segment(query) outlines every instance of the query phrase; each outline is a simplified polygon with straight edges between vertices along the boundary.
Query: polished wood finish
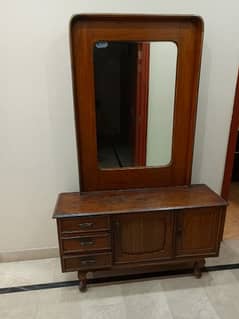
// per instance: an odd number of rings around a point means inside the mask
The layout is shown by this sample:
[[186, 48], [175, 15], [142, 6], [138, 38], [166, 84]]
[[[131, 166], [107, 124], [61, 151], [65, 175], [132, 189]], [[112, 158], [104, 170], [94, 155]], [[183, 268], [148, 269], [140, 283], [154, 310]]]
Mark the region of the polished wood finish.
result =
[[[90, 216], [103, 215], [123, 213], [134, 212], [142, 212], [162, 210], [176, 210], [185, 207], [195, 208], [226, 205], [226, 201], [221, 198], [214, 192], [205, 185], [192, 185], [190, 186], [185, 186], [158, 188], [129, 190], [115, 191], [108, 191], [84, 193], [64, 193], [60, 194], [57, 203], [53, 217], [55, 218], [77, 216]], [[62, 219], [63, 224], [68, 222], [63, 219]], [[74, 220], [72, 222], [74, 225]]]
[[110, 253], [98, 253], [96, 254], [80, 255], [64, 256], [63, 259], [63, 271], [72, 271], [81, 270], [79, 271], [86, 270], [91, 270], [105, 268], [110, 268], [112, 265], [112, 254]]
[[228, 200], [230, 186], [231, 182], [233, 166], [234, 158], [234, 152], [235, 152], [238, 133], [239, 125], [239, 72], [238, 75], [236, 89], [234, 103], [230, 129], [228, 145], [227, 150], [227, 154], [225, 164], [224, 176], [223, 181], [221, 195], [224, 199]]
[[[82, 282], [79, 287], [84, 290], [86, 285], [85, 278], [87, 272], [106, 269], [113, 270], [128, 270], [140, 267], [145, 268], [150, 266], [169, 267], [183, 263], [187, 264], [191, 262], [193, 266], [195, 276], [199, 278], [204, 258], [218, 255], [225, 215], [225, 211], [227, 203], [204, 184], [184, 187], [171, 187], [167, 188], [93, 192], [89, 193], [69, 193], [61, 194], [56, 207], [54, 216], [58, 222], [59, 244], [63, 271], [80, 271]], [[79, 226], [83, 223], [92, 223], [83, 232]]]
[[64, 219], [60, 221], [60, 231], [64, 234], [83, 233], [97, 231], [104, 231], [109, 229], [109, 218], [104, 216], [98, 216], [97, 218], [93, 218], [89, 216], [90, 217], [86, 217], [79, 219], [81, 220], [71, 219]]
[[88, 234], [83, 236], [67, 237], [62, 237], [62, 248], [64, 253], [77, 253], [97, 251], [102, 251], [107, 250], [111, 248], [111, 238], [110, 234], [106, 233], [91, 233], [93, 234]]
[[148, 104], [149, 82], [149, 78], [150, 56], [150, 47], [149, 43], [139, 43], [137, 46], [137, 71], [135, 84], [136, 86], [136, 98], [135, 105], [134, 124], [135, 137], [134, 146], [134, 160], [135, 166], [146, 166], [147, 142], [147, 135], [148, 113]]
[[[78, 271], [79, 287], [82, 292], [86, 290], [88, 272], [99, 273], [122, 272], [126, 273], [143, 272], [156, 267], [161, 270], [183, 267], [193, 267], [193, 273], [199, 279], [201, 275], [201, 270], [204, 265], [204, 258], [218, 255], [222, 236], [227, 202], [205, 185], [190, 185], [198, 85], [203, 33], [203, 23], [201, 18], [190, 16], [99, 15], [81, 15], [73, 18], [71, 25], [72, 66], [74, 90], [76, 130], [80, 171], [81, 193], [60, 193], [53, 217], [57, 219], [57, 225], [62, 271]], [[100, 41], [174, 41], [177, 45], [178, 51], [173, 130], [172, 160], [170, 165], [162, 167], [138, 167], [115, 169], [99, 169], [97, 157], [95, 104], [92, 48], [95, 42]]]
[[190, 210], [190, 209], [183, 211], [177, 215], [177, 234], [176, 257], [200, 256], [204, 256], [206, 253], [209, 257], [210, 254], [214, 255], [218, 250], [218, 246], [220, 242], [220, 221], [223, 216], [223, 211], [221, 214], [221, 207], [217, 208], [213, 207], [207, 208], [201, 208]]
[[[87, 191], [136, 188], [182, 185], [190, 184], [192, 163], [193, 147], [196, 113], [197, 97], [202, 46], [203, 24], [201, 17], [191, 16], [119, 15], [80, 15], [73, 18], [71, 24], [71, 39], [72, 67], [74, 91], [76, 130], [80, 172], [81, 191]], [[156, 167], [140, 167], [109, 169], [100, 169], [98, 163], [97, 152], [95, 104], [93, 57], [92, 50], [94, 43], [101, 40], [112, 41], [174, 41], [177, 45], [178, 51], [174, 114], [172, 160], [168, 166]]]
[[148, 212], [147, 214], [143, 213], [136, 214], [119, 215], [113, 216], [112, 221], [115, 228], [114, 233], [113, 252], [114, 250], [114, 263], [116, 264], [132, 262], [147, 261], [168, 259], [172, 258], [173, 238], [173, 214], [169, 212], [153, 213]]

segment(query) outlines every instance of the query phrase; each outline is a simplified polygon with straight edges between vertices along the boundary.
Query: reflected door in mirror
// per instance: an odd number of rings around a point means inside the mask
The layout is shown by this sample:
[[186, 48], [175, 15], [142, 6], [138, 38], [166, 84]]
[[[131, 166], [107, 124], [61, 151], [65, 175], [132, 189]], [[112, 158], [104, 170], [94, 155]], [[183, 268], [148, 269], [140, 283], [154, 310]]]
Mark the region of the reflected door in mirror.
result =
[[173, 42], [111, 42], [104, 41], [95, 43], [94, 51], [95, 108], [96, 112], [97, 138], [97, 146], [99, 167], [103, 169], [112, 168], [144, 166], [163, 166], [170, 165], [172, 154], [173, 122], [177, 56], [177, 45]]

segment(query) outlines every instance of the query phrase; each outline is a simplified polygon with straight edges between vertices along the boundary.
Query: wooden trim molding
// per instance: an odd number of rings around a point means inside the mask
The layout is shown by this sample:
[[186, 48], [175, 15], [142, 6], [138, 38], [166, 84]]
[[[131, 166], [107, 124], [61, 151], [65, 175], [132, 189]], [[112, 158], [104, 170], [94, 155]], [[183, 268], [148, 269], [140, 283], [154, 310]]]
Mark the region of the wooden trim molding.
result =
[[239, 71], [237, 80], [234, 104], [231, 122], [229, 137], [225, 165], [224, 175], [222, 187], [221, 196], [226, 200], [228, 200], [230, 186], [231, 182], [233, 165], [234, 158], [234, 154], [236, 146], [237, 134], [239, 126]]
[[138, 43], [137, 62], [137, 68], [136, 93], [137, 91], [136, 98], [136, 112], [135, 116], [136, 120], [135, 127], [135, 162], [134, 160], [136, 166], [146, 166], [147, 139], [147, 135], [148, 113], [148, 103], [149, 81], [150, 55], [150, 47], [149, 43]]

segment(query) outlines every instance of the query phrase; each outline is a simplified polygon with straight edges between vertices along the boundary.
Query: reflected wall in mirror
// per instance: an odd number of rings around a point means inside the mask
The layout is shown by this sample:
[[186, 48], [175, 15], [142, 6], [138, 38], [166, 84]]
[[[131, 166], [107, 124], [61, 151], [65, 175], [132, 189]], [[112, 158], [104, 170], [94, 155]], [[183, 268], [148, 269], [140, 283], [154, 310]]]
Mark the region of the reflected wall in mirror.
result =
[[112, 42], [102, 41], [94, 44], [94, 66], [96, 121], [98, 162], [100, 168], [113, 168], [143, 166], [163, 166], [170, 165], [172, 154], [173, 126], [174, 106], [177, 58], [177, 47], [175, 43], [166, 41], [156, 42]]

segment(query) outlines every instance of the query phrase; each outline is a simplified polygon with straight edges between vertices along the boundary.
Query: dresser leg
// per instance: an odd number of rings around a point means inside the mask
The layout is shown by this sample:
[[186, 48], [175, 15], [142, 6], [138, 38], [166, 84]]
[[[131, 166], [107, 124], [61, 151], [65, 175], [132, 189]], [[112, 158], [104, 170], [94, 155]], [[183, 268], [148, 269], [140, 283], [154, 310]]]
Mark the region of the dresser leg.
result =
[[85, 292], [87, 289], [87, 272], [84, 272], [78, 271], [79, 286], [79, 290], [82, 292]]
[[204, 267], [205, 263], [205, 259], [199, 259], [201, 260], [197, 260], [194, 264], [194, 276], [197, 278], [201, 278], [202, 274], [202, 268]]

